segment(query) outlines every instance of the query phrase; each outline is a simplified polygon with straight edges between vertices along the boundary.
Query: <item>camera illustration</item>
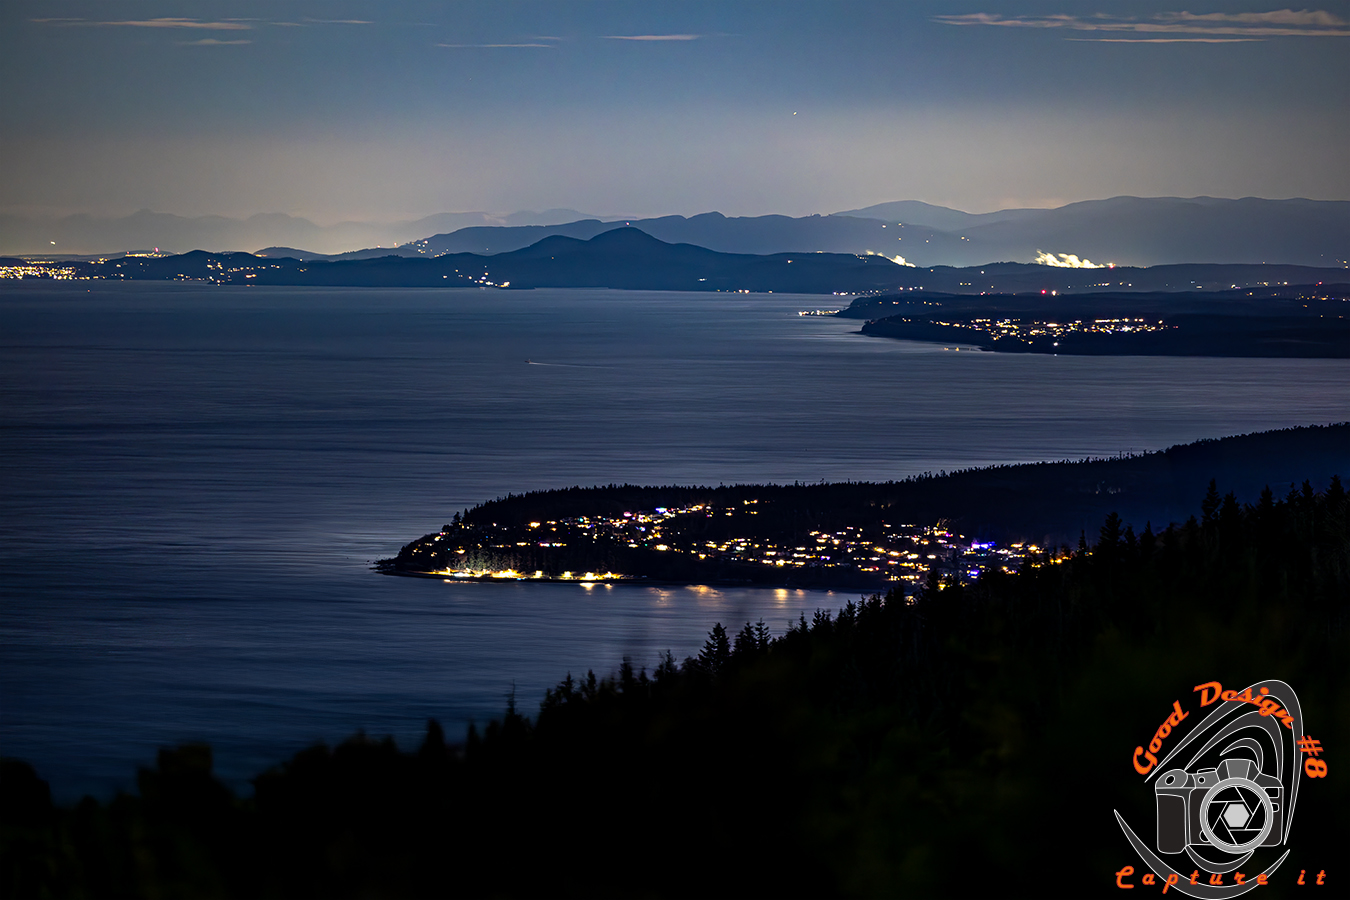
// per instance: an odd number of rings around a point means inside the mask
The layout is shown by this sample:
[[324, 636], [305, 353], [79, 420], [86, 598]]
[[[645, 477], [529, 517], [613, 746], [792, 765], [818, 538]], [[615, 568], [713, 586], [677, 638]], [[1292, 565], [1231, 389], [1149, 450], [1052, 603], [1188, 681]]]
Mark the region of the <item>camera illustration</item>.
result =
[[1180, 853], [1188, 846], [1199, 848], [1209, 847], [1232, 854], [1244, 854], [1258, 847], [1278, 846], [1282, 841], [1284, 813], [1283, 786], [1278, 778], [1261, 772], [1257, 763], [1247, 758], [1225, 758], [1216, 767], [1189, 772], [1179, 768], [1164, 772], [1155, 785], [1157, 812], [1157, 847], [1160, 853]]

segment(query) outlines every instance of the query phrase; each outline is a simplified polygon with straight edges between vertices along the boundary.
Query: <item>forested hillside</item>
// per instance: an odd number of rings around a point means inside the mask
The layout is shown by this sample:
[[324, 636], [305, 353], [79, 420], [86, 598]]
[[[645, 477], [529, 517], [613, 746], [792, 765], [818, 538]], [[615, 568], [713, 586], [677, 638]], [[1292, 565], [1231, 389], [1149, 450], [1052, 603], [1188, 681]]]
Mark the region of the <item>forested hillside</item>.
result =
[[[212, 777], [207, 747], [168, 749], [140, 777], [139, 794], [57, 810], [31, 768], [8, 760], [2, 776], [5, 896], [162, 896], [1082, 896], [1115, 893], [1114, 871], [1137, 862], [1111, 816], [1114, 808], [1136, 823], [1153, 822], [1153, 799], [1129, 764], [1131, 750], [1151, 733], [1173, 699], [1208, 681], [1237, 686], [1268, 678], [1285, 679], [1299, 691], [1306, 720], [1337, 772], [1350, 739], [1350, 504], [1338, 478], [1321, 493], [1306, 484], [1281, 497], [1267, 490], [1247, 505], [1210, 487], [1195, 517], [1159, 533], [1109, 517], [1071, 558], [962, 586], [931, 580], [914, 602], [880, 595], [802, 621], [778, 637], [756, 623], [718, 623], [700, 654], [647, 668], [627, 660], [609, 675], [571, 673], [534, 708], [532, 698], [454, 746], [433, 722], [417, 751], [361, 735], [335, 748], [315, 746], [256, 778], [254, 797], [237, 798]], [[1265, 894], [1287, 896], [1299, 869], [1333, 869], [1345, 847], [1349, 781], [1330, 777], [1305, 783], [1290, 838], [1291, 857]]]
[[[836, 531], [846, 526], [872, 531], [884, 523], [930, 525], [942, 520], [960, 535], [1003, 542], [1028, 541], [1051, 548], [1075, 544], [1083, 530], [1092, 530], [1112, 510], [1140, 528], [1150, 523], [1156, 531], [1184, 520], [1212, 477], [1229, 487], [1242, 502], [1254, 502], [1265, 485], [1281, 492], [1306, 479], [1322, 489], [1332, 474], [1350, 471], [1350, 422], [1335, 425], [1303, 427], [1195, 442], [1156, 452], [1110, 458], [988, 467], [880, 483], [857, 482], [781, 485], [729, 485], [714, 487], [618, 485], [567, 488], [508, 495], [467, 510], [441, 533], [526, 527], [530, 522], [580, 517], [619, 518], [626, 512], [707, 505], [730, 509], [753, 503], [753, 519], [740, 516], [745, 532], [797, 543], [811, 540], [812, 531]], [[709, 573], [690, 567], [682, 576], [678, 560], [654, 560], [649, 553], [638, 562], [660, 567], [644, 574], [671, 579]], [[431, 534], [405, 547], [395, 565], [430, 568], [412, 558], [413, 550], [436, 545], [437, 534]], [[607, 565], [604, 547], [598, 547], [564, 563], [575, 569]], [[543, 565], [532, 559], [519, 562], [519, 567]]]

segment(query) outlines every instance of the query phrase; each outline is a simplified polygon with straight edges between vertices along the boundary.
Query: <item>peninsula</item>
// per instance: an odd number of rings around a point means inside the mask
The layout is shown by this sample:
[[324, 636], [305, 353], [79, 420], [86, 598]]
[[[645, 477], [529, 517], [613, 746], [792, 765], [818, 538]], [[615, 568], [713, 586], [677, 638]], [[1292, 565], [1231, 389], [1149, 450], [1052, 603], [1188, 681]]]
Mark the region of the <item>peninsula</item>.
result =
[[1102, 292], [967, 295], [919, 291], [860, 297], [836, 316], [865, 319], [862, 334], [1003, 352], [1075, 355], [1115, 355], [1350, 358], [1350, 283], [1274, 285], [1187, 292]]
[[1321, 488], [1336, 474], [1350, 472], [1350, 422], [1203, 441], [1157, 452], [1114, 458], [982, 468], [881, 483], [645, 487], [618, 485], [512, 494], [457, 514], [442, 529], [411, 542], [375, 567], [388, 574], [495, 581], [546, 580], [584, 583], [663, 582], [873, 590], [897, 587], [909, 592], [930, 581], [964, 584], [988, 573], [1055, 561], [1101, 520], [1134, 523], [1144, 535], [1185, 519], [1193, 502], [1215, 481], [1244, 502], [1255, 503], [1267, 487], [1283, 495], [1314, 473]]

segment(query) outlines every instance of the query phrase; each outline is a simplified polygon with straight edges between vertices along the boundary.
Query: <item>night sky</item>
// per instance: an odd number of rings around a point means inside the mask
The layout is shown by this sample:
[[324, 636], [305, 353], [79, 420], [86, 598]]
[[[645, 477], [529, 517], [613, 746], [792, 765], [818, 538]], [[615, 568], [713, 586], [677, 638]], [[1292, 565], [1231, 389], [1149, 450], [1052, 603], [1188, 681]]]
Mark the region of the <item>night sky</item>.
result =
[[188, 215], [285, 212], [328, 223], [344, 219], [389, 220], [446, 211], [572, 208], [601, 215], [823, 213], [898, 199], [918, 199], [977, 212], [1012, 206], [1044, 206], [1115, 195], [1350, 198], [1350, 2], [1333, 2], [1293, 11], [1259, 3], [749, 2], [187, 2], [10, 2], [0, 5], [1, 213], [122, 215], [143, 208]]

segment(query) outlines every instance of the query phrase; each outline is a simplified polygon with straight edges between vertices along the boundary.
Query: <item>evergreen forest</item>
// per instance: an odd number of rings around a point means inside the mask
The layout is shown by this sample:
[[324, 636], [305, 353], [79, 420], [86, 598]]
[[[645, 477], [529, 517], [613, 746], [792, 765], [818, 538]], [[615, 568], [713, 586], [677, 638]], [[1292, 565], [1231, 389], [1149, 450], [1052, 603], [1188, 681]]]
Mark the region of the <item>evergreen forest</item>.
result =
[[208, 746], [168, 748], [138, 776], [138, 792], [59, 809], [30, 765], [6, 759], [0, 781], [0, 884], [6, 897], [533, 897], [1095, 896], [1118, 893], [1114, 872], [1129, 864], [1145, 871], [1114, 822], [1113, 808], [1148, 836], [1155, 820], [1153, 797], [1129, 762], [1178, 699], [1190, 705], [1193, 686], [1216, 680], [1235, 689], [1268, 678], [1284, 679], [1298, 691], [1310, 733], [1325, 746], [1330, 777], [1304, 780], [1289, 840], [1291, 854], [1262, 896], [1320, 892], [1293, 885], [1300, 868], [1343, 884], [1350, 773], [1350, 506], [1339, 478], [1321, 492], [1306, 484], [1244, 504], [1213, 483], [1188, 521], [1156, 531], [1108, 515], [1068, 558], [958, 584], [931, 577], [917, 596], [879, 594], [806, 618], [776, 636], [761, 623], [717, 623], [696, 657], [622, 662], [611, 672], [570, 673], [532, 709], [511, 702], [502, 717], [453, 744], [432, 721], [419, 748], [359, 734], [337, 746], [315, 746], [256, 776], [253, 796], [238, 796], [213, 777]]

